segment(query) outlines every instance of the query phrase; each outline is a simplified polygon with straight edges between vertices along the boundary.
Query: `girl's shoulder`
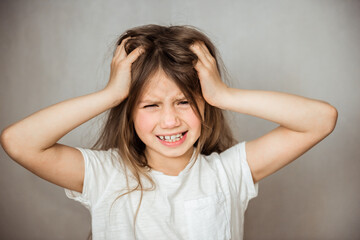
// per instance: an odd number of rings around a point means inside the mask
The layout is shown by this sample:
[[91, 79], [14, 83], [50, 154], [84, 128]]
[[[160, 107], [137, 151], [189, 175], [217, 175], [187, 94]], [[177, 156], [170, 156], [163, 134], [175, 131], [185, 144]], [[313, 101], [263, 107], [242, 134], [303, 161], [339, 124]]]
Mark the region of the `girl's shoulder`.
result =
[[218, 152], [214, 152], [209, 155], [203, 157], [208, 160], [225, 159], [230, 159], [239, 158], [243, 157], [246, 158], [245, 145], [246, 141], [241, 141], [243, 142], [239, 142], [223, 151], [219, 153]]
[[85, 163], [85, 165], [89, 165], [93, 166], [93, 169], [98, 169], [99, 171], [103, 170], [107, 171], [111, 171], [115, 169], [121, 170], [122, 168], [122, 161], [119, 152], [120, 151], [116, 148], [102, 149], [93, 149], [89, 148], [75, 147], [82, 153]]

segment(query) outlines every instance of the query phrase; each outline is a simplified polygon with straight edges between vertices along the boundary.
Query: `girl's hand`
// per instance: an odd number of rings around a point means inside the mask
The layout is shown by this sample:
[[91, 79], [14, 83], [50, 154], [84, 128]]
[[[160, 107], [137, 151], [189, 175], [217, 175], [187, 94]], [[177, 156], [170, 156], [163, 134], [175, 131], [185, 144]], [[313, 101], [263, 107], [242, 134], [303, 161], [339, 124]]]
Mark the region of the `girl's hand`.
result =
[[130, 37], [123, 40], [116, 50], [113, 58], [111, 64], [111, 71], [109, 81], [107, 85], [104, 90], [110, 92], [119, 103], [125, 99], [128, 95], [130, 86], [131, 78], [131, 65], [144, 51], [143, 47], [138, 47], [132, 51], [128, 56], [126, 53], [124, 47], [125, 43], [132, 37]]
[[222, 81], [217, 67], [215, 58], [211, 55], [206, 45], [202, 42], [197, 41], [192, 45], [191, 44], [190, 49], [198, 56], [198, 60], [195, 66], [196, 71], [197, 70], [202, 90], [203, 96], [207, 102], [211, 105], [215, 106], [219, 106], [219, 104], [223, 95], [228, 89], [227, 85]]

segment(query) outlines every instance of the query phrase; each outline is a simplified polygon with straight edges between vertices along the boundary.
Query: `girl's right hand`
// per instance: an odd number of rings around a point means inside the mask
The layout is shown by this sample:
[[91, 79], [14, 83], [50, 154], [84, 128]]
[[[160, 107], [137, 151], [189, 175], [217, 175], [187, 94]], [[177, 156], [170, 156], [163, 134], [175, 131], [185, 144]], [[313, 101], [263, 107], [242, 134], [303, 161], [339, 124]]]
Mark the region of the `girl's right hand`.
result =
[[104, 90], [108, 91], [112, 94], [116, 101], [120, 102], [124, 100], [128, 95], [130, 86], [131, 78], [131, 66], [134, 61], [145, 51], [141, 46], [136, 48], [128, 55], [127, 54], [124, 48], [125, 43], [132, 37], [128, 37], [122, 41], [120, 45], [118, 45], [111, 63], [111, 71], [109, 81], [107, 85]]
[[140, 49], [135, 49], [127, 56], [124, 47], [124, 42], [117, 48], [111, 66], [111, 77], [106, 89], [60, 102], [52, 105], [28, 116], [3, 130], [0, 136], [0, 144], [11, 158], [25, 168], [42, 178], [52, 183], [71, 190], [82, 192], [85, 172], [84, 165], [84, 160], [80, 151], [72, 147], [57, 143], [63, 136], [77, 127], [111, 108], [128, 94], [131, 75], [131, 65], [140, 54]]

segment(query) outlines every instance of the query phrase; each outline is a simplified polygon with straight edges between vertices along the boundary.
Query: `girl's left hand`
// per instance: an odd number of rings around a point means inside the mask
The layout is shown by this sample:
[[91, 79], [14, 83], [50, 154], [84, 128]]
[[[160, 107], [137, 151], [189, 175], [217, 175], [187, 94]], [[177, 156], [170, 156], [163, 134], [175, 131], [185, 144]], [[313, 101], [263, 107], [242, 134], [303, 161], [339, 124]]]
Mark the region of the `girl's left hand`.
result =
[[211, 55], [209, 51], [204, 42], [196, 41], [192, 46], [191, 44], [190, 49], [198, 56], [198, 60], [195, 66], [194, 66], [197, 71], [199, 77], [203, 95], [204, 98], [210, 105], [217, 106], [219, 105], [223, 95], [228, 89], [227, 85], [222, 81], [217, 67], [215, 58]]

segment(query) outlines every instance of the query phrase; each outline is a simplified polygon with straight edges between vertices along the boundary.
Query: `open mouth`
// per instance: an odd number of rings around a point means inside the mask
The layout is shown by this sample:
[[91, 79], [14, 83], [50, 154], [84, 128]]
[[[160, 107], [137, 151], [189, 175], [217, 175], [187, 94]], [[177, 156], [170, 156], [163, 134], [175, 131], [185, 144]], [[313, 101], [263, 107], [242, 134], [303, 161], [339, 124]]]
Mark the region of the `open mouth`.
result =
[[166, 142], [170, 143], [175, 142], [177, 142], [181, 140], [188, 131], [183, 132], [178, 134], [172, 135], [168, 135], [160, 136], [162, 135], [157, 135], [157, 139], [158, 138], [163, 141]]

